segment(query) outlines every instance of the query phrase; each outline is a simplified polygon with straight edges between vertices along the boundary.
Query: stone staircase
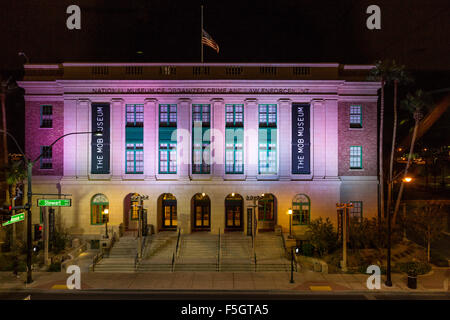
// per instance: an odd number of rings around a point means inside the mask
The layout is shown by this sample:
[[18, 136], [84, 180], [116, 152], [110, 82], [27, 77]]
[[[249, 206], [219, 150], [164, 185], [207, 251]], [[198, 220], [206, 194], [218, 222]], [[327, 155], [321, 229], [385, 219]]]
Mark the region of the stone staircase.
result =
[[135, 259], [137, 251], [137, 239], [133, 236], [128, 235], [123, 237], [116, 241], [110, 252], [109, 256], [103, 258], [95, 267], [95, 272], [109, 272], [113, 273], [124, 272], [135, 272]]
[[221, 244], [220, 271], [227, 272], [250, 272], [255, 271], [255, 267], [253, 255], [252, 242], [251, 237], [246, 236], [241, 233], [231, 232], [233, 233], [226, 233], [221, 235]]
[[172, 258], [175, 251], [178, 233], [174, 231], [164, 231], [158, 233], [151, 236], [147, 239], [147, 245], [144, 252], [143, 257], [138, 266], [137, 269], [138, 272], [146, 272], [157, 271], [172, 272]]
[[197, 232], [187, 235], [183, 235], [181, 239], [181, 245], [178, 256], [176, 259], [175, 267], [175, 271], [217, 271], [218, 243], [218, 235], [215, 235], [204, 232]]
[[256, 271], [290, 271], [290, 260], [286, 257], [282, 237], [278, 235], [273, 232], [261, 232], [256, 235], [255, 247], [257, 262], [256, 267]]

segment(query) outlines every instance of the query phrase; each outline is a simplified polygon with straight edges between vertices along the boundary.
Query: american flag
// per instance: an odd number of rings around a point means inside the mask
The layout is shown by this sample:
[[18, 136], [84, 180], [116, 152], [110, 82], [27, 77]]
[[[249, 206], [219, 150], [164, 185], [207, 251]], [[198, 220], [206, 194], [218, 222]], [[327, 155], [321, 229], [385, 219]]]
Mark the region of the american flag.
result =
[[207, 32], [203, 29], [202, 28], [203, 33], [202, 38], [202, 43], [214, 49], [218, 54], [219, 52], [219, 47], [218, 45]]

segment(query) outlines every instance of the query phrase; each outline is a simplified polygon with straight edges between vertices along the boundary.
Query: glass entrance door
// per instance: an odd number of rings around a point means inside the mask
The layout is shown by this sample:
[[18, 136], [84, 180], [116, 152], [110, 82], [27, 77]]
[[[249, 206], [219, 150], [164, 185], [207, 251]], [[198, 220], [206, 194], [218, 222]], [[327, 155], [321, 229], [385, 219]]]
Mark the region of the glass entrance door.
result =
[[209, 229], [210, 227], [210, 209], [209, 204], [205, 203], [196, 203], [194, 208], [195, 212], [195, 228], [198, 229]]
[[163, 220], [163, 228], [168, 229], [175, 229], [177, 226], [177, 211], [176, 200], [163, 200], [162, 204], [163, 216], [162, 214]]
[[242, 230], [242, 218], [243, 204], [243, 200], [241, 196], [233, 194], [227, 197], [225, 201], [225, 215], [226, 221], [225, 225], [227, 230]]
[[275, 222], [275, 210], [274, 195], [268, 194], [258, 201], [258, 230], [265, 230], [270, 231], [274, 230]]

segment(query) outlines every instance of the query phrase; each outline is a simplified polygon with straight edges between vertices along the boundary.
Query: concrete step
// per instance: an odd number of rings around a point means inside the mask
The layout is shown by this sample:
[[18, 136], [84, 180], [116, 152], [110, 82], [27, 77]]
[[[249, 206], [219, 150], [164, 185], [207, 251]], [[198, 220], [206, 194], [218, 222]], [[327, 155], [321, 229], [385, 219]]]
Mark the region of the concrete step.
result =
[[175, 271], [190, 271], [194, 272], [199, 271], [197, 272], [204, 271], [211, 271], [209, 272], [217, 271], [217, 265], [215, 264], [206, 264], [208, 263], [202, 264], [189, 264], [177, 263], [175, 266]]

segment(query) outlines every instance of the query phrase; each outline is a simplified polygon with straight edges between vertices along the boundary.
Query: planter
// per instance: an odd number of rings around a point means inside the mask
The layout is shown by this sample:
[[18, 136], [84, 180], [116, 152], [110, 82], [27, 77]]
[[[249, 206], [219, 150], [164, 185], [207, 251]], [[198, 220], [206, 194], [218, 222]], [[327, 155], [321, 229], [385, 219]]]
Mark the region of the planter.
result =
[[409, 276], [408, 274], [408, 278], [407, 283], [408, 288], [413, 289], [417, 289], [417, 276]]

